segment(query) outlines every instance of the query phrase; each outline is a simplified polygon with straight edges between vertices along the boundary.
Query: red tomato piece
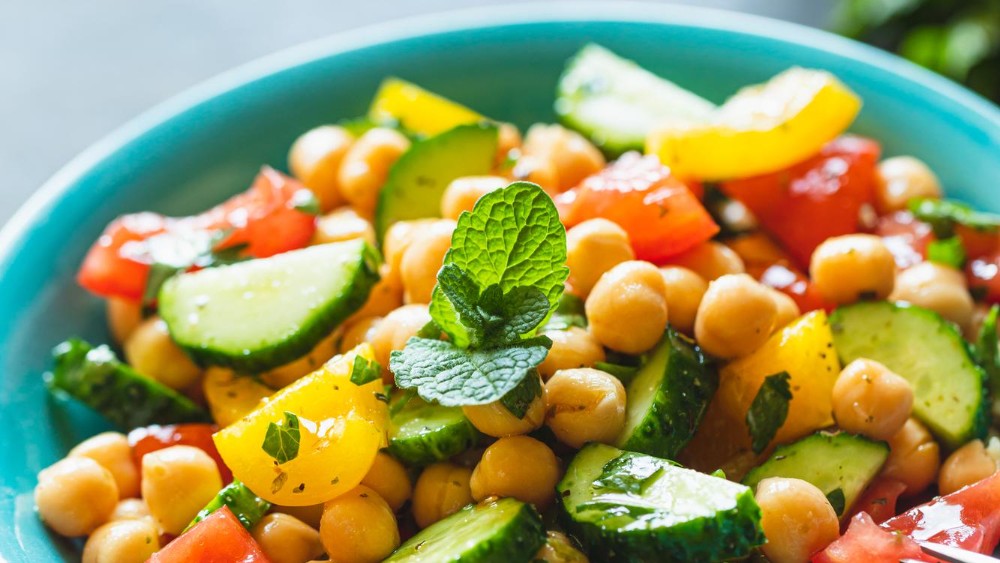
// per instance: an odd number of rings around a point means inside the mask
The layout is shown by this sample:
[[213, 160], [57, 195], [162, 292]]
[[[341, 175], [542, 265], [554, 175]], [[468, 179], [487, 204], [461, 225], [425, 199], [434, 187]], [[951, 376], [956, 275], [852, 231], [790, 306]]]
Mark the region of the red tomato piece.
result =
[[785, 293], [795, 301], [802, 313], [820, 309], [831, 310], [832, 306], [826, 303], [811, 281], [795, 268], [789, 265], [779, 263], [769, 266], [759, 277], [761, 283]]
[[981, 296], [987, 303], [1000, 303], [1000, 251], [994, 253], [969, 260], [966, 267], [966, 272], [970, 290], [974, 295]]
[[567, 228], [589, 219], [601, 217], [617, 223], [629, 234], [637, 259], [661, 263], [709, 239], [718, 232], [719, 228], [691, 190], [677, 179], [653, 156], [642, 157], [637, 153], [628, 153], [602, 171], [587, 178], [577, 187], [556, 196], [555, 200], [562, 219]]
[[849, 136], [836, 139], [827, 144], [818, 155], [782, 171], [749, 178], [724, 182], [721, 187], [725, 194], [744, 203], [762, 224], [791, 254], [800, 268], [807, 268], [813, 250], [826, 239], [860, 231], [859, 216], [864, 205], [873, 203], [876, 164], [880, 153], [880, 146], [872, 140]]
[[993, 254], [1000, 252], [1000, 235], [996, 232], [992, 232], [973, 229], [962, 225], [955, 225], [955, 232], [961, 239], [967, 256], [975, 258]]
[[98, 295], [136, 300], [142, 298], [152, 264], [161, 263], [182, 268], [193, 267], [213, 250], [238, 249], [243, 255], [260, 258], [304, 247], [310, 242], [315, 230], [315, 216], [302, 208], [314, 198], [309, 190], [296, 181], [268, 167], [263, 167], [249, 190], [200, 215], [190, 217], [174, 218], [146, 212], [122, 216], [113, 221], [90, 249], [77, 276], [80, 285]]
[[871, 483], [856, 501], [851, 512], [851, 517], [863, 512], [868, 514], [876, 524], [880, 524], [896, 515], [896, 506], [898, 498], [906, 488], [905, 484], [894, 479], [881, 477]]
[[146, 454], [175, 445], [184, 445], [196, 447], [208, 453], [217, 464], [223, 483], [228, 485], [232, 480], [232, 473], [223, 461], [212, 439], [212, 434], [218, 430], [217, 425], [192, 423], [161, 426], [155, 425], [132, 430], [127, 436], [133, 452], [133, 456], [138, 467], [141, 468], [142, 459]]
[[984, 554], [992, 553], [1000, 540], [1000, 472], [955, 492], [909, 510], [883, 523], [883, 529], [904, 534], [914, 539], [957, 547]]
[[269, 561], [253, 538], [232, 513], [228, 507], [223, 506], [151, 556], [147, 563], [186, 563], [190, 562], [209, 563], [269, 563]]
[[861, 513], [856, 515], [851, 521], [846, 533], [823, 550], [812, 557], [812, 563], [897, 563], [905, 559], [913, 559], [923, 561], [937, 561], [935, 559], [925, 555], [916, 542], [904, 535], [892, 533], [878, 526], [867, 513]]
[[892, 214], [880, 217], [875, 232], [883, 241], [892, 254], [898, 267], [902, 269], [908, 268], [924, 261], [927, 256], [928, 246], [935, 238], [930, 224], [917, 220], [909, 211], [899, 211]]

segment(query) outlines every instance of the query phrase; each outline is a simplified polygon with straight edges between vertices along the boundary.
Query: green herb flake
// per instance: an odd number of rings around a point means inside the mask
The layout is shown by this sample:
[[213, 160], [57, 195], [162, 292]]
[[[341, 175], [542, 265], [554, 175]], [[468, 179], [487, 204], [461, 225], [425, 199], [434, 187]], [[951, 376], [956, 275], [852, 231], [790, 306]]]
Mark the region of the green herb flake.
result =
[[826, 495], [827, 500], [829, 501], [835, 512], [839, 516], [843, 515], [845, 508], [845, 504], [846, 500], [844, 492], [841, 488], [837, 488]]
[[1000, 228], [1000, 215], [977, 211], [965, 204], [953, 201], [927, 198], [919, 198], [910, 201], [908, 205], [909, 209], [917, 219], [929, 223], [938, 239], [946, 239], [955, 235], [955, 225], [961, 225], [982, 232], [996, 233]]
[[786, 371], [766, 377], [753, 400], [746, 416], [746, 422], [752, 441], [752, 450], [759, 455], [772, 440], [787, 418], [789, 403], [792, 397], [789, 381], [790, 377]]
[[621, 455], [607, 462], [602, 469], [602, 473], [593, 484], [594, 487], [639, 495], [664, 472], [666, 466], [672, 465], [671, 462], [630, 452], [626, 452]]
[[542, 394], [541, 379], [534, 374], [530, 374], [517, 386], [500, 399], [501, 404], [512, 414], [519, 419], [523, 419], [532, 403]]
[[320, 203], [318, 199], [312, 191], [308, 189], [299, 189], [293, 194], [290, 202], [294, 210], [311, 215], [319, 215], [321, 211]]
[[275, 423], [269, 423], [262, 446], [263, 450], [279, 464], [285, 463], [297, 457], [299, 448], [300, 438], [299, 419], [296, 414], [285, 411], [283, 422]]
[[350, 378], [351, 382], [359, 386], [381, 379], [381, 365], [377, 362], [373, 360], [369, 360], [359, 355], [354, 357]]
[[931, 241], [927, 247], [928, 259], [933, 262], [957, 269], [963, 268], [967, 257], [965, 248], [960, 237], [955, 236], [946, 239]]

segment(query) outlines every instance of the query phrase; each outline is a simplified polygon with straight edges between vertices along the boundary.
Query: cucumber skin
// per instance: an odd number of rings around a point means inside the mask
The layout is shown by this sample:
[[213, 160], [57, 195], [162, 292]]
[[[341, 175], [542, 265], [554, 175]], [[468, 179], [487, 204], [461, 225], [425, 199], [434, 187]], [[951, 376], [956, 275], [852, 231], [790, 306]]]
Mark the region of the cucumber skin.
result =
[[[463, 563], [515, 563], [531, 561], [534, 556], [546, 543], [546, 532], [540, 515], [531, 505], [511, 498], [503, 498], [493, 503], [517, 503], [521, 505], [518, 514], [508, 522], [504, 528], [491, 530], [492, 535], [490, 540], [482, 541], [460, 553], [451, 554], [450, 558], [425, 559], [416, 547], [426, 541], [422, 537], [425, 532], [440, 528], [447, 529], [453, 525], [449, 521], [457, 521], [465, 512], [478, 509], [485, 504], [468, 506], [418, 533], [401, 545], [384, 563], [394, 562]], [[496, 541], [496, 538], [511, 538], [511, 541]], [[456, 533], [461, 533], [461, 529], [452, 529]], [[431, 545], [428, 550], [434, 550]]]
[[249, 530], [253, 528], [271, 507], [271, 503], [259, 497], [249, 489], [241, 481], [235, 480], [223, 488], [209, 504], [199, 512], [185, 530], [186, 531], [223, 506], [227, 506], [244, 527]]
[[[262, 347], [247, 355], [236, 355], [206, 346], [189, 345], [174, 339], [199, 366], [218, 366], [227, 367], [241, 373], [260, 373], [291, 362], [307, 354], [339, 325], [364, 305], [372, 288], [379, 279], [377, 268], [378, 253], [366, 243], [360, 256], [354, 278], [349, 285], [348, 293], [340, 298], [320, 315], [311, 318], [308, 325], [299, 330], [293, 339], [274, 345]], [[161, 313], [169, 302], [162, 289], [160, 295]], [[169, 279], [164, 288], [171, 285]]]
[[50, 387], [64, 392], [95, 410], [117, 426], [127, 430], [153, 424], [167, 424], [187, 422], [211, 422], [210, 415], [186, 397], [152, 379], [138, 373], [126, 364], [118, 360], [108, 346], [94, 347], [81, 339], [73, 338], [60, 344], [53, 349], [54, 368], [48, 382]]
[[[886, 302], [864, 302], [838, 308], [830, 316], [830, 324], [841, 363], [845, 365], [849, 363], [840, 351], [839, 337], [844, 331], [840, 321], [850, 310], [878, 306], [887, 308], [894, 312], [905, 310], [922, 316], [936, 323], [939, 330], [957, 342], [973, 370], [979, 375], [981, 382], [981, 390], [978, 403], [967, 427], [957, 436], [946, 436], [933, 420], [926, 420], [914, 413], [949, 450], [953, 450], [973, 439], [986, 439], [991, 421], [988, 376], [981, 366], [977, 364], [972, 346], [963, 338], [957, 327], [935, 312], [916, 306]], [[914, 408], [921, 399], [921, 397], [914, 396]]]
[[[654, 396], [651, 407], [640, 423], [626, 439], [619, 439], [618, 448], [672, 460], [677, 454], [693, 437], [718, 387], [718, 373], [714, 366], [710, 364], [694, 343], [668, 326], [663, 342], [658, 346], [667, 346], [671, 348], [660, 384]], [[630, 383], [626, 398], [634, 392]], [[632, 382], [640, 377], [637, 373]], [[652, 356], [656, 355], [658, 350], [654, 350]]]
[[[415, 408], [429, 408], [454, 409], [461, 418], [458, 422], [433, 431], [415, 436], [399, 438], [390, 431], [388, 452], [409, 467], [419, 467], [448, 459], [463, 452], [478, 443], [481, 435], [468, 419], [463, 415], [459, 407], [444, 407], [437, 405], [422, 405]], [[409, 400], [411, 404], [421, 400], [415, 397]], [[409, 414], [406, 407], [399, 414]], [[395, 428], [394, 423], [390, 428]]]

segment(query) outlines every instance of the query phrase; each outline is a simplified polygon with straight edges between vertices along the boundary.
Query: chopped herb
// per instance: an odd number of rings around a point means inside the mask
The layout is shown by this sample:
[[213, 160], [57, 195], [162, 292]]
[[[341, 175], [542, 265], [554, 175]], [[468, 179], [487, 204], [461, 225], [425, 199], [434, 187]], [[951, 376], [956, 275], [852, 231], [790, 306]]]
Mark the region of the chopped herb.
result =
[[280, 491], [288, 480], [288, 474], [281, 470], [272, 482], [271, 489], [272, 494], [275, 494]]
[[294, 193], [291, 201], [293, 209], [297, 211], [312, 215], [319, 215], [321, 212], [320, 203], [318, 199], [312, 191], [307, 189], [300, 189]]
[[436, 339], [440, 339], [442, 332], [439, 326], [434, 321], [430, 321], [419, 330], [416, 335], [421, 338]]
[[359, 386], [381, 379], [381, 365], [377, 362], [373, 360], [368, 360], [360, 355], [356, 355], [352, 367], [350, 378], [351, 382]]
[[646, 487], [653, 482], [663, 473], [665, 467], [672, 462], [630, 452], [626, 452], [605, 464], [598, 479], [593, 483], [594, 487], [635, 494], [642, 494]]
[[978, 231], [994, 233], [1000, 229], [1000, 215], [976, 211], [969, 206], [955, 201], [932, 199], [914, 199], [909, 202], [909, 209], [919, 220], [930, 223], [938, 239], [946, 239], [955, 235], [955, 225], [961, 225]]
[[284, 416], [284, 421], [278, 423], [270, 422], [261, 448], [279, 464], [283, 464], [297, 457], [298, 453], [300, 438], [299, 420], [296, 414], [285, 411]]
[[928, 257], [930, 261], [957, 269], [963, 268], [967, 257], [965, 248], [960, 237], [954, 236], [946, 239], [930, 241], [927, 249]]
[[789, 381], [790, 377], [786, 371], [766, 377], [753, 400], [746, 416], [746, 423], [749, 429], [754, 453], [760, 454], [769, 444], [785, 421], [788, 413], [789, 403], [792, 397]]
[[827, 500], [828, 500], [838, 516], [842, 516], [845, 509], [845, 503], [846, 501], [844, 492], [841, 488], [837, 488], [826, 495]]
[[542, 392], [541, 381], [539, 377], [533, 375], [526, 378], [517, 386], [500, 399], [501, 404], [512, 414], [519, 419], [523, 419], [532, 403]]

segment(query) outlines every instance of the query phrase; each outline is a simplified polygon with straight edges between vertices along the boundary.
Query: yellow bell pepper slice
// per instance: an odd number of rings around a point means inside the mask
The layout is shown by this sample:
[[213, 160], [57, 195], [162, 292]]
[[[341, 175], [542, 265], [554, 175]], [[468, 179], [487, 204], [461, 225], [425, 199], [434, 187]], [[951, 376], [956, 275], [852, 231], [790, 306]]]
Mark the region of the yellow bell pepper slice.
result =
[[[326, 365], [279, 391], [262, 405], [239, 421], [217, 432], [213, 437], [219, 453], [234, 475], [259, 496], [273, 503], [286, 506], [316, 505], [334, 498], [358, 485], [370, 469], [379, 450], [387, 444], [388, 409], [383, 394], [384, 389], [380, 378], [360, 386], [352, 382], [351, 373], [356, 355], [373, 362], [374, 352], [366, 342], [344, 355], [333, 358]], [[281, 463], [262, 448], [271, 424], [286, 428], [288, 412], [298, 419], [299, 437], [296, 455]]]
[[368, 114], [373, 121], [397, 120], [404, 129], [428, 136], [432, 136], [460, 125], [485, 121], [485, 117], [464, 106], [428, 91], [416, 85], [397, 78], [386, 78], [380, 87], [373, 101]]
[[791, 441], [832, 424], [832, 389], [841, 369], [834, 349], [832, 334], [825, 311], [816, 311], [805, 315], [773, 335], [763, 346], [750, 355], [733, 361], [721, 369], [719, 387], [692, 442], [681, 453], [679, 460], [684, 465], [704, 471], [722, 468], [730, 479], [740, 479], [759, 459], [751, 450], [751, 439], [745, 419], [751, 404], [766, 377], [784, 371], [788, 372], [792, 395], [786, 419], [763, 454], [776, 444]]
[[847, 129], [861, 109], [861, 99], [828, 72], [799, 68], [792, 68], [775, 76], [766, 83], [742, 89], [719, 108], [709, 122], [673, 121], [660, 125], [648, 135], [646, 149], [648, 154], [654, 154], [677, 175], [683, 178], [712, 181], [746, 177], [778, 171], [816, 154], [823, 145]]
[[238, 375], [229, 369], [218, 367], [211, 367], [205, 373], [203, 381], [203, 388], [206, 401], [215, 422], [221, 426], [227, 426], [239, 420], [251, 412], [260, 405], [261, 401], [272, 394], [273, 390], [250, 376]]

